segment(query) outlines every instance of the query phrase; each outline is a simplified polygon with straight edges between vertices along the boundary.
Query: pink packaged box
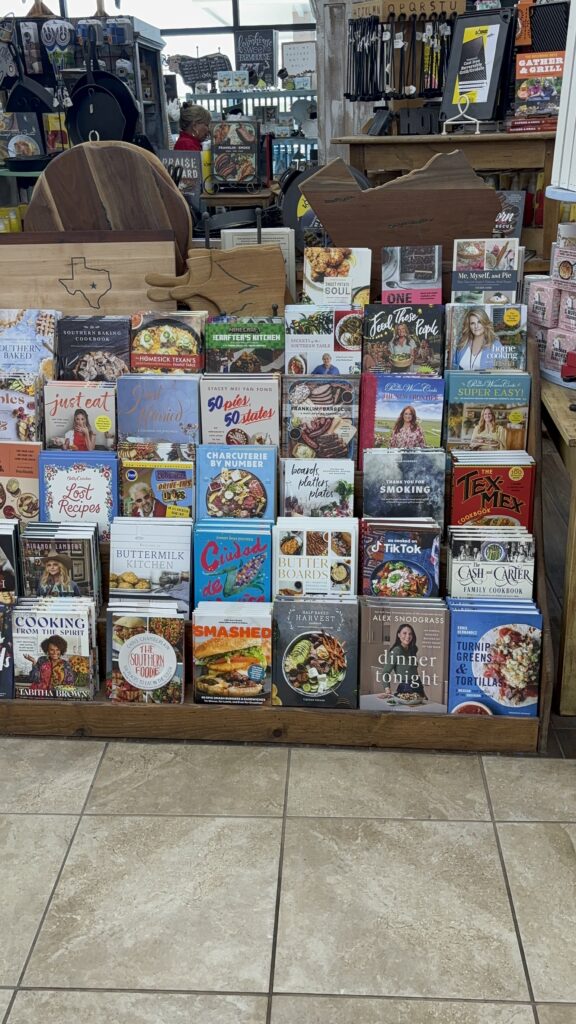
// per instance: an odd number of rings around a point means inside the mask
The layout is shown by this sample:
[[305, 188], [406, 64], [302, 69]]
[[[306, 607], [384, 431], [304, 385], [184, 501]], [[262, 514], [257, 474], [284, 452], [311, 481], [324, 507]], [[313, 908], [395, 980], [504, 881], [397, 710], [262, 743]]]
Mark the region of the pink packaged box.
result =
[[561, 246], [557, 243], [554, 243], [551, 248], [551, 265], [550, 272], [552, 280], [561, 288], [574, 287], [576, 284], [576, 248], [571, 247]]
[[559, 284], [549, 279], [538, 280], [531, 283], [528, 290], [527, 303], [529, 320], [543, 327], [552, 328], [558, 325], [561, 294]]
[[529, 322], [528, 327], [528, 339], [536, 342], [538, 348], [540, 365], [544, 366], [545, 357], [548, 341], [548, 336], [554, 332], [555, 328], [545, 328]]
[[565, 330], [576, 332], [576, 292], [565, 290], [561, 291], [559, 319], [558, 326]]
[[554, 371], [559, 374], [564, 363], [568, 352], [576, 352], [576, 333], [563, 330], [558, 328], [554, 329], [549, 329], [544, 360], [544, 368], [550, 371]]

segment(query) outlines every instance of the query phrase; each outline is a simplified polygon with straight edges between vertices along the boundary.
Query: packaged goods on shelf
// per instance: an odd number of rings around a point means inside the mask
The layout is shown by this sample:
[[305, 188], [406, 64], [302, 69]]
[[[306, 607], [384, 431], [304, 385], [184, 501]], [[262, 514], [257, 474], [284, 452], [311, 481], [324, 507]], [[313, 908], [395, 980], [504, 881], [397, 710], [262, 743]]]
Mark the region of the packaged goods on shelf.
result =
[[557, 326], [564, 330], [571, 332], [576, 332], [576, 292], [565, 290], [561, 290], [560, 295], [560, 303], [558, 321]]
[[561, 295], [561, 288], [557, 283], [548, 278], [531, 280], [528, 285], [527, 306], [528, 318], [531, 323], [542, 327], [551, 328], [556, 327], [559, 322]]

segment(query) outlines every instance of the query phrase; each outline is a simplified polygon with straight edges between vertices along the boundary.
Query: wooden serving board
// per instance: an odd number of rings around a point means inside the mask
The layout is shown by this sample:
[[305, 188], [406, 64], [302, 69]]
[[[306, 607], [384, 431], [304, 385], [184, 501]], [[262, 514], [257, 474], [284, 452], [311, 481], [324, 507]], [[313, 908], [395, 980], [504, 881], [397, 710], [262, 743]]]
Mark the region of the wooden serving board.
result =
[[187, 203], [159, 160], [152, 154], [138, 147], [123, 142], [102, 142], [78, 145], [55, 158], [49, 163], [35, 186], [25, 219], [25, 232], [68, 231], [172, 231], [175, 239], [177, 271], [181, 272], [184, 267], [192, 232], [191, 214]]
[[172, 233], [133, 232], [129, 233], [95, 232], [90, 233], [53, 233], [0, 235], [0, 308], [40, 308], [57, 309], [66, 314], [125, 314], [152, 308], [176, 310], [176, 302], [172, 300], [156, 305], [149, 300], [145, 278], [152, 271], [175, 275], [175, 252]]

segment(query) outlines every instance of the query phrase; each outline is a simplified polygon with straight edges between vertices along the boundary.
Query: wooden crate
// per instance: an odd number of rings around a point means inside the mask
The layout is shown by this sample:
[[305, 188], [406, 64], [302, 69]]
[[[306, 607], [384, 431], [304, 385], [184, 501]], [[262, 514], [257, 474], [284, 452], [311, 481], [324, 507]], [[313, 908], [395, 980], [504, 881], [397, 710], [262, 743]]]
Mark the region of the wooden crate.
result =
[[159, 273], [174, 276], [176, 267], [174, 237], [171, 232], [115, 232], [51, 233], [0, 235], [0, 308], [34, 308], [57, 309], [68, 315], [129, 314], [137, 310], [156, 308], [166, 311], [176, 309], [176, 302], [151, 303], [145, 278], [148, 273]]

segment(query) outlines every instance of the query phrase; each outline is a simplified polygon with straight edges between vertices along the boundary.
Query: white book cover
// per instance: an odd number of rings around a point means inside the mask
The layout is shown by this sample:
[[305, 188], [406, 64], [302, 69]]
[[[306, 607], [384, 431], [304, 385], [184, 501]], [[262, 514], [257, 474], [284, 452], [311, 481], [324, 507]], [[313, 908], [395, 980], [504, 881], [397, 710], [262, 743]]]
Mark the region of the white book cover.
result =
[[178, 602], [179, 609], [185, 611], [189, 610], [190, 598], [192, 537], [192, 520], [157, 520], [121, 519], [115, 518], [111, 528], [110, 559], [110, 597], [141, 596], [147, 598], [167, 597]]
[[349, 517], [354, 515], [354, 461], [349, 459], [313, 460], [288, 458], [281, 461], [282, 472], [281, 481], [282, 492], [281, 499], [281, 512], [283, 516], [298, 517]]
[[200, 384], [200, 398], [202, 433], [203, 444], [260, 445], [280, 445], [280, 390], [279, 377], [275, 375], [207, 375], [202, 378]]
[[307, 594], [315, 594], [333, 597], [356, 595], [357, 582], [358, 520], [351, 518], [334, 519], [325, 517], [299, 519], [280, 517], [273, 529], [273, 595], [297, 596]]

